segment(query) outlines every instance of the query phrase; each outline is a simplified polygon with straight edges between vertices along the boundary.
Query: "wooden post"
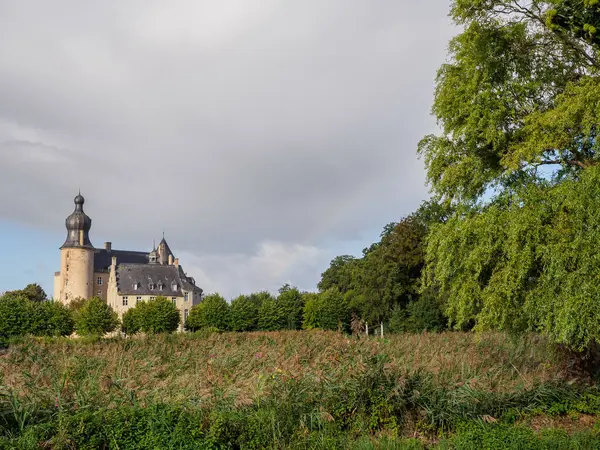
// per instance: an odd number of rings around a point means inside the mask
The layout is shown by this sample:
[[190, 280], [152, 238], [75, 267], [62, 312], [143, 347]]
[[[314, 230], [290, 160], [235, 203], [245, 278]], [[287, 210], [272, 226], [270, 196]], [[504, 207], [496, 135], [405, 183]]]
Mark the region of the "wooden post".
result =
[[366, 336], [369, 336], [369, 331], [368, 324], [369, 323], [365, 322], [365, 326]]
[[383, 323], [382, 321], [380, 325], [381, 333], [381, 338], [385, 337], [384, 336], [384, 332]]

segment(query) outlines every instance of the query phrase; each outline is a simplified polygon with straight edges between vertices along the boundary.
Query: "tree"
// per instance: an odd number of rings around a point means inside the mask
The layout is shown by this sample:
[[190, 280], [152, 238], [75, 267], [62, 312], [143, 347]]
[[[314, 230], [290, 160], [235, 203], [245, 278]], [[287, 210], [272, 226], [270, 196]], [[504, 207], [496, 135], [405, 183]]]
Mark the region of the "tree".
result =
[[230, 309], [230, 327], [232, 331], [253, 331], [257, 329], [258, 323], [258, 316], [260, 305], [257, 296], [240, 295], [231, 302]]
[[70, 311], [60, 303], [32, 301], [23, 296], [15, 297], [13, 292], [0, 298], [0, 337], [5, 339], [14, 336], [21, 336], [29, 334], [36, 336], [63, 336], [72, 334], [73, 330], [73, 321]]
[[[509, 188], [526, 176], [540, 176], [539, 166], [559, 165], [562, 172], [576, 172], [596, 163], [598, 159], [594, 139], [595, 129], [587, 126], [589, 113], [594, 114], [594, 102], [588, 95], [596, 96], [589, 83], [596, 80], [590, 76], [600, 67], [597, 48], [584, 38], [559, 25], [557, 20], [568, 8], [575, 16], [597, 7], [567, 0], [523, 2], [510, 0], [455, 0], [450, 13], [456, 22], [464, 27], [464, 31], [450, 42], [450, 60], [438, 70], [433, 111], [444, 131], [440, 135], [428, 135], [419, 143], [419, 152], [424, 158], [430, 183], [435, 193], [446, 200], [462, 203], [475, 201], [490, 188], [497, 190]], [[582, 106], [565, 115], [556, 107], [562, 104], [567, 109], [569, 104]], [[575, 120], [574, 126], [564, 126], [571, 120]]]
[[477, 330], [493, 328], [518, 332], [537, 330], [549, 335], [554, 341], [581, 351], [600, 341], [600, 317], [594, 312], [599, 293], [594, 286], [599, 267], [592, 249], [597, 247], [598, 176], [599, 144], [597, 133], [600, 113], [596, 105], [600, 102], [599, 51], [596, 29], [600, 12], [596, 1], [555, 0], [523, 2], [508, 0], [455, 0], [450, 14], [465, 30], [450, 42], [450, 58], [438, 72], [433, 110], [442, 128], [441, 134], [426, 136], [418, 146], [427, 168], [428, 181], [436, 198], [455, 207], [445, 223], [433, 227], [428, 237], [423, 288], [437, 293], [454, 328], [474, 325]]
[[269, 294], [268, 297], [263, 297], [259, 311], [258, 330], [270, 331], [279, 330], [284, 328], [286, 319], [282, 309], [275, 298]]
[[344, 293], [353, 288], [354, 284], [354, 270], [356, 266], [357, 259], [350, 255], [342, 255], [334, 258], [330, 263], [330, 267], [321, 274], [321, 279], [318, 284], [318, 288], [321, 292], [333, 288], [337, 288], [340, 292]]
[[308, 329], [319, 328], [329, 330], [349, 330], [350, 315], [342, 294], [336, 289], [331, 289], [318, 294], [311, 293], [305, 295], [304, 317], [303, 328]]
[[219, 330], [224, 331], [229, 328], [229, 306], [226, 300], [220, 294], [210, 294], [204, 297], [201, 303], [192, 307], [185, 325], [186, 329], [194, 331], [204, 328], [215, 328]]
[[140, 331], [141, 328], [140, 325], [138, 304], [133, 308], [128, 309], [122, 316], [121, 331], [126, 334], [131, 335], [135, 334]]
[[35, 302], [33, 309], [37, 310], [38, 321], [41, 325], [36, 330], [32, 330], [32, 334], [43, 336], [68, 336], [72, 334], [74, 330], [74, 321], [71, 313], [68, 308], [59, 302], [53, 301], [46, 301], [42, 302]]
[[179, 311], [172, 301], [163, 296], [159, 296], [152, 300], [138, 303], [132, 310], [136, 310], [132, 317], [128, 317], [128, 325], [138, 329], [146, 333], [171, 333], [177, 330], [180, 322], [180, 315]]
[[279, 289], [279, 294], [276, 301], [281, 312], [283, 320], [283, 328], [294, 330], [300, 329], [302, 324], [303, 308], [304, 307], [302, 295], [296, 287], [292, 287], [288, 284], [286, 284]]
[[42, 302], [47, 300], [47, 296], [45, 292], [40, 285], [36, 284], [28, 284], [24, 289], [20, 290], [10, 291], [4, 294], [7, 296], [14, 297], [20, 297], [24, 298], [33, 302]]
[[80, 335], [89, 335], [102, 336], [107, 333], [114, 331], [120, 323], [116, 312], [100, 298], [94, 297], [85, 302], [81, 308], [75, 312], [74, 316], [76, 332]]

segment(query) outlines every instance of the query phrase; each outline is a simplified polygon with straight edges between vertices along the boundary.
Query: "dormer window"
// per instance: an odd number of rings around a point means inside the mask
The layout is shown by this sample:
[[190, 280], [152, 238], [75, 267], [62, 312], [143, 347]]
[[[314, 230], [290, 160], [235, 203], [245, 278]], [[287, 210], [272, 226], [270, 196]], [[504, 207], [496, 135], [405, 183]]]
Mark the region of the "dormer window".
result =
[[150, 283], [149, 285], [149, 289], [152, 290], [156, 289], [155, 288], [155, 284], [154, 283]]
[[134, 282], [133, 287], [134, 290], [138, 290], [140, 287], [140, 283], [138, 282]]
[[173, 292], [176, 292], [178, 290], [178, 286], [177, 283], [173, 282], [175, 283], [172, 283], [171, 287]]
[[163, 290], [164, 286], [161, 281], [160, 283], [159, 281], [158, 285], [158, 289], [161, 291]]

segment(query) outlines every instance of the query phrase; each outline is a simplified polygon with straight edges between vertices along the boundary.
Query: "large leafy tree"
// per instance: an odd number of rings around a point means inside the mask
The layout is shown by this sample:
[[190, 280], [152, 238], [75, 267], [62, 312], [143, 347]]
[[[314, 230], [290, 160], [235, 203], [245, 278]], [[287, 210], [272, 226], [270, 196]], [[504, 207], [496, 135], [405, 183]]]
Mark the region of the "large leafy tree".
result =
[[150, 333], [171, 333], [177, 330], [181, 319], [179, 311], [172, 301], [163, 296], [158, 296], [155, 299], [138, 303], [135, 307], [130, 309], [123, 315], [122, 322], [122, 330], [129, 334], [133, 334], [139, 331]]
[[214, 293], [205, 296], [200, 303], [192, 307], [187, 320], [185, 324], [185, 328], [192, 331], [198, 330], [204, 328], [215, 328], [221, 331], [225, 331], [229, 329], [230, 322], [229, 311], [229, 305], [225, 299], [218, 293]]
[[454, 0], [450, 14], [464, 30], [450, 42], [450, 58], [438, 72], [433, 110], [441, 127], [441, 134], [426, 136], [419, 144], [419, 152], [425, 159], [430, 186], [438, 199], [456, 207], [446, 224], [434, 226], [428, 238], [425, 287], [441, 294], [452, 323], [459, 328], [473, 322], [477, 328], [497, 328], [518, 331], [536, 329], [549, 334], [558, 342], [581, 350], [599, 339], [600, 317], [591, 311], [600, 299], [592, 281], [600, 271], [600, 264], [590, 250], [600, 244], [595, 228], [600, 198], [596, 192], [598, 153], [597, 125], [600, 121], [600, 79], [598, 75], [600, 63], [596, 33], [600, 9], [596, 0]]
[[80, 309], [74, 311], [75, 331], [80, 335], [87, 335], [102, 336], [107, 333], [114, 331], [120, 323], [116, 312], [100, 298], [94, 297], [84, 302]]
[[15, 298], [19, 297], [21, 298], [25, 298], [33, 302], [42, 302], [47, 300], [47, 296], [44, 290], [39, 284], [34, 283], [32, 284], [28, 284], [24, 289], [6, 292], [5, 295]]
[[257, 329], [258, 323], [258, 318], [260, 303], [255, 296], [247, 295], [240, 295], [231, 301], [230, 308], [230, 327], [232, 331], [253, 331]]
[[302, 323], [304, 302], [301, 292], [295, 287], [290, 286], [289, 284], [286, 284], [279, 289], [279, 294], [277, 298], [277, 303], [283, 318], [283, 328], [288, 329], [296, 330], [301, 328]]

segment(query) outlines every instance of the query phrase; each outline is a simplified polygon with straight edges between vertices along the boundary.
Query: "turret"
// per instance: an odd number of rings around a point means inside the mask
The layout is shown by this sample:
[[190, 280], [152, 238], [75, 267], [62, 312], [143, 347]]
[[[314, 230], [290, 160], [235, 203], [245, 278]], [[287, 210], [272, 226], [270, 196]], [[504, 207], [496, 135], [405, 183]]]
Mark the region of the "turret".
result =
[[84, 197], [80, 193], [74, 198], [75, 208], [73, 213], [66, 218], [65, 224], [67, 231], [67, 236], [64, 244], [60, 247], [61, 255], [61, 263], [60, 274], [54, 281], [60, 285], [55, 287], [55, 292], [59, 292], [59, 300], [66, 304], [79, 297], [87, 299], [93, 295], [94, 255], [95, 250], [89, 239], [89, 232], [91, 228], [91, 219], [83, 212]]

